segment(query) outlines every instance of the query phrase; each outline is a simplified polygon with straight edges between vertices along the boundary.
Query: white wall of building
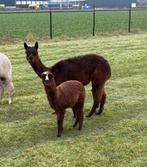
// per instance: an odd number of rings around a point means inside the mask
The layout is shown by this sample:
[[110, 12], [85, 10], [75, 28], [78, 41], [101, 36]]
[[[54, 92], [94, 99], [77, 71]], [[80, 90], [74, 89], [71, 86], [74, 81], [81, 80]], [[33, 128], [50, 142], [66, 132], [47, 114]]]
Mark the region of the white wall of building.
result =
[[68, 3], [76, 4], [80, 4], [78, 3], [86, 1], [84, 0], [48, 0], [44, 1], [38, 0], [37, 1], [33, 0], [26, 0], [28, 1], [24, 0], [16, 0], [16, 5], [23, 5], [36, 4], [40, 4], [38, 5], [42, 4], [46, 5], [50, 3], [60, 3], [62, 7], [63, 2], [64, 3], [70, 4]]

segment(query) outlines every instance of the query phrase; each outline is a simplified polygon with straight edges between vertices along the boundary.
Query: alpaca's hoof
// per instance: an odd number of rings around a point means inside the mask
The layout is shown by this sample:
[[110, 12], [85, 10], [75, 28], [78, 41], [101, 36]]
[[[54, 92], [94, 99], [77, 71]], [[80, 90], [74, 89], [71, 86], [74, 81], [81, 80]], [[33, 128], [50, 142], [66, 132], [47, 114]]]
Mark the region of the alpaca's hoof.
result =
[[99, 111], [94, 114], [96, 115], [101, 115], [102, 112], [99, 112]]
[[75, 128], [77, 124], [73, 124], [73, 128]]
[[96, 112], [95, 115], [100, 115], [100, 113], [98, 112]]
[[85, 116], [87, 117], [91, 117], [95, 112], [96, 114], [96, 110], [91, 110], [88, 114], [88, 115]]
[[91, 117], [91, 114], [89, 114], [87, 115], [85, 116], [89, 118]]
[[57, 137], [61, 137], [61, 134], [57, 134]]
[[81, 131], [82, 129], [82, 127], [79, 127], [78, 130]]

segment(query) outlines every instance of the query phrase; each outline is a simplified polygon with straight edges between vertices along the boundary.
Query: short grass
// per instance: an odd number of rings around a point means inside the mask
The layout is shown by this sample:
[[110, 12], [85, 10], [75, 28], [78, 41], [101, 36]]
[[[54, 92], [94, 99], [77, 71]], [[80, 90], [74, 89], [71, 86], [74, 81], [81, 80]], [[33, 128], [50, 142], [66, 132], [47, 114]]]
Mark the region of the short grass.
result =
[[[50, 28], [49, 23], [50, 25], [49, 13], [26, 13], [28, 14], [23, 13], [23, 14], [18, 13], [16, 14], [0, 14], [0, 37], [6, 38], [19, 39], [23, 39], [29, 34], [27, 33], [31, 33], [35, 36], [40, 37], [49, 37], [50, 33]], [[53, 13], [52, 15], [53, 29], [53, 38], [56, 37], [72, 37], [85, 36], [92, 35], [93, 27], [93, 13], [91, 12], [61, 12], [57, 13]], [[96, 23], [95, 32], [96, 34], [123, 33], [127, 33], [128, 31], [128, 22], [129, 18], [128, 11], [97, 11], [96, 14]], [[146, 21], [147, 13], [146, 9], [141, 11], [132, 11], [131, 32], [147, 31], [147, 23]]]
[[[84, 117], [84, 123], [82, 132], [72, 128], [73, 120], [73, 115], [70, 109], [67, 110], [64, 122], [64, 131], [61, 138], [56, 137], [57, 128], [56, 127], [56, 116], [51, 114], [53, 111], [48, 105], [45, 93], [41, 81], [36, 75], [26, 60], [23, 47], [23, 42], [5, 45], [0, 45], [0, 51], [8, 55], [13, 64], [13, 79], [16, 92], [13, 105], [8, 105], [6, 94], [0, 105], [0, 166], [3, 167], [119, 167], [143, 167], [147, 166], [147, 33], [140, 35], [132, 35], [108, 37], [98, 37], [86, 39], [67, 41], [40, 42], [39, 51], [42, 61], [49, 66], [62, 59], [83, 53], [94, 52], [98, 52], [104, 56], [110, 62], [112, 69], [112, 76], [106, 85], [106, 90], [108, 96], [104, 111], [100, 117], [94, 115], [90, 118]], [[89, 84], [86, 88], [86, 100], [84, 108], [84, 116], [90, 111], [92, 105], [91, 88]]]

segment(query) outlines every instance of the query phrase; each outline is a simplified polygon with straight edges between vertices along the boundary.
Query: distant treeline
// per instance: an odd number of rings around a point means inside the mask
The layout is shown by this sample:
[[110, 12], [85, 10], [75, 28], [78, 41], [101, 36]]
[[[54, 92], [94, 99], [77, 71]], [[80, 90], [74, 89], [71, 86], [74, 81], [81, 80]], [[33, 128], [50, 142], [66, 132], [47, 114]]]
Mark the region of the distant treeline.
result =
[[86, 3], [91, 6], [94, 6], [98, 8], [125, 8], [129, 7], [129, 4], [132, 3], [137, 3], [137, 0], [86, 0]]

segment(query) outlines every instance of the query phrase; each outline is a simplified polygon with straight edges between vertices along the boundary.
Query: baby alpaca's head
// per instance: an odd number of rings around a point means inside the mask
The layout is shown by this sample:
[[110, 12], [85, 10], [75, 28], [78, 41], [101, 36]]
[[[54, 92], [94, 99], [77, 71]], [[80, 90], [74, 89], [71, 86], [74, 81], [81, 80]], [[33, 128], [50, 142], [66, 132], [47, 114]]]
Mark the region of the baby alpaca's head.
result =
[[50, 71], [46, 71], [41, 74], [42, 81], [45, 86], [51, 86], [52, 84], [53, 82], [54, 84], [54, 76]]

